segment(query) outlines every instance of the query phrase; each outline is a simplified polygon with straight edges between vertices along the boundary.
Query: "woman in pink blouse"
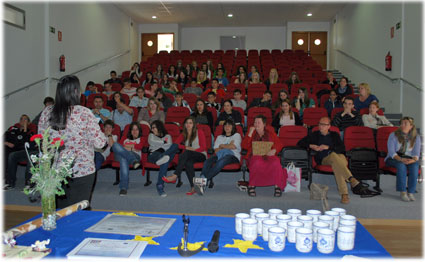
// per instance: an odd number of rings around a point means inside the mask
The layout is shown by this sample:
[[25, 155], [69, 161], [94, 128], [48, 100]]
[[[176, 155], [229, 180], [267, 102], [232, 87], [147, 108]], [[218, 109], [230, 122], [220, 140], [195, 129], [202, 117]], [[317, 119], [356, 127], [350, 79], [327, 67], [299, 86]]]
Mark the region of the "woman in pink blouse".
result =
[[40, 117], [38, 131], [41, 135], [50, 126], [50, 137], [64, 137], [64, 148], [60, 153], [75, 158], [73, 168], [73, 176], [64, 187], [65, 195], [57, 198], [58, 208], [63, 208], [83, 200], [90, 200], [90, 195], [94, 182], [95, 177], [94, 148], [102, 148], [106, 144], [107, 140], [104, 134], [99, 127], [97, 119], [89, 109], [80, 105], [80, 84], [79, 79], [75, 76], [68, 75], [61, 78], [57, 85], [55, 104], [44, 109]]

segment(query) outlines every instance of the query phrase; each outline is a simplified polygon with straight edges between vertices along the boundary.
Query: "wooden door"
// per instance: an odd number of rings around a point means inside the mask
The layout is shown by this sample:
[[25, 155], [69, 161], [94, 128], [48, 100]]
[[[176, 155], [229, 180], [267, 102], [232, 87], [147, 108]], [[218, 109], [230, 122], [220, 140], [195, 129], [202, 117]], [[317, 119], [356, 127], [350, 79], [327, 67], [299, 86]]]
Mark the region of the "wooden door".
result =
[[157, 41], [158, 38], [156, 33], [152, 34], [153, 33], [143, 33], [141, 37], [142, 41], [141, 42], [141, 47], [142, 61], [145, 61], [150, 57], [157, 53], [157, 49], [158, 45]]
[[310, 32], [310, 54], [313, 59], [324, 69], [328, 68], [327, 67], [327, 32]]
[[308, 40], [309, 32], [292, 32], [292, 49], [295, 50], [302, 50], [307, 53], [309, 49], [308, 48]]

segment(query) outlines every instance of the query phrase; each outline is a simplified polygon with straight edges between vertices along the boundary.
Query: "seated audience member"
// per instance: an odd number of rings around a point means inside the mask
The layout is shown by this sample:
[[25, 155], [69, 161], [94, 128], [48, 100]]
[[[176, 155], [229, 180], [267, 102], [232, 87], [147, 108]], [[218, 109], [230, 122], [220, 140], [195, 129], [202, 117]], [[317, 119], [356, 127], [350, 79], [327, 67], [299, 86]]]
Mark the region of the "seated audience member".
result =
[[157, 79], [159, 82], [163, 77], [164, 73], [162, 67], [162, 65], [160, 64], [158, 64], [156, 70], [153, 74], [153, 77]]
[[201, 66], [201, 70], [205, 72], [207, 77], [208, 80], [209, 78], [209, 81], [212, 77], [212, 74], [208, 67], [207, 63], [203, 63]]
[[[248, 195], [252, 197], [256, 197], [255, 187], [260, 186], [274, 186], [274, 197], [280, 197], [286, 185], [287, 175], [284, 171], [280, 163], [280, 158], [276, 155], [281, 151], [282, 147], [280, 140], [274, 132], [270, 132], [266, 127], [266, 117], [262, 115], [255, 116], [254, 127], [250, 127], [248, 132], [242, 142], [242, 148], [247, 150], [248, 161], [247, 164], [250, 171]], [[265, 155], [257, 155], [256, 149], [256, 145], [263, 142], [273, 142], [267, 144], [270, 149]]]
[[233, 110], [233, 104], [231, 100], [225, 100], [223, 104], [223, 112], [221, 112], [216, 121], [215, 125], [224, 125], [224, 123], [228, 120], [232, 120], [235, 124], [239, 125], [243, 125], [242, 118], [242, 117], [239, 111], [235, 110]]
[[197, 129], [197, 124], [193, 116], [189, 116], [189, 117], [185, 119], [182, 132], [175, 142], [179, 147], [180, 149], [184, 149], [183, 153], [179, 155], [179, 160], [174, 172], [172, 176], [163, 177], [164, 182], [169, 183], [174, 183], [181, 174], [184, 168], [185, 169], [191, 188], [185, 195], [192, 195], [196, 193], [194, 186], [193, 180], [195, 176], [194, 164], [200, 162], [205, 162], [207, 154], [206, 153], [207, 147], [204, 133], [199, 129]]
[[245, 75], [247, 74], [247, 70], [246, 70], [245, 66], [240, 65], [238, 68], [236, 76], [238, 79], [241, 74], [245, 74]]
[[132, 122], [129, 129], [128, 133], [123, 135], [119, 143], [113, 143], [112, 148], [114, 155], [115, 160], [119, 162], [120, 164], [119, 172], [120, 176], [120, 181], [119, 188], [120, 186], [119, 196], [126, 196], [129, 184], [129, 173], [130, 165], [133, 165], [133, 168], [136, 169], [140, 166], [141, 155], [144, 142], [142, 136], [142, 130], [138, 122]]
[[193, 68], [191, 64], [187, 64], [185, 68], [187, 76], [192, 79], [195, 79], [196, 81], [197, 77], [198, 72], [195, 70]]
[[148, 84], [152, 84], [154, 80], [152, 72], [147, 72], [146, 75], [146, 79], [143, 81], [142, 86], [143, 87], [145, 87], [147, 83]]
[[281, 102], [281, 110], [279, 113], [275, 114], [275, 116], [272, 122], [272, 126], [276, 129], [275, 130], [277, 134], [281, 126], [285, 126], [302, 125], [302, 122], [298, 114], [298, 113], [292, 111], [292, 110], [289, 99], [286, 99]]
[[348, 84], [348, 78], [346, 77], [342, 77], [340, 80], [340, 82], [338, 87], [336, 90], [338, 96], [341, 101], [344, 102], [344, 98], [349, 95], [353, 93], [352, 89], [351, 88]]
[[216, 93], [215, 93], [211, 91], [211, 92], [208, 93], [207, 98], [206, 104], [208, 107], [212, 107], [216, 109], [218, 113], [219, 112], [220, 112], [221, 105], [219, 105], [221, 104], [216, 102]]
[[124, 85], [120, 92], [120, 93], [128, 95], [130, 97], [131, 97], [136, 94], [136, 87], [132, 87], [131, 84], [130, 80], [131, 79], [128, 78], [124, 79]]
[[331, 165], [333, 170], [339, 193], [341, 196], [341, 204], [349, 204], [348, 189], [346, 183], [349, 182], [354, 192], [362, 185], [352, 175], [347, 166], [347, 161], [344, 154], [345, 148], [339, 134], [336, 132], [329, 131], [330, 127], [330, 117], [322, 117], [319, 121], [319, 131], [313, 132], [302, 139], [297, 144], [297, 145], [316, 152], [314, 156], [315, 162], [319, 165]]
[[177, 79], [178, 75], [177, 70], [176, 72], [176, 67], [174, 65], [170, 65], [167, 73], [168, 78]]
[[130, 77], [130, 81], [132, 84], [136, 84], [140, 85], [140, 81], [138, 77], [136, 76], [138, 75], [132, 74]]
[[123, 98], [120, 92], [118, 92], [118, 91], [114, 93], [110, 100], [107, 101], [107, 106], [111, 107], [114, 111], [115, 110], [118, 102], [120, 102], [121, 98], [122, 100]]
[[93, 81], [89, 81], [87, 84], [87, 88], [85, 89], [87, 89], [84, 93], [85, 96], [87, 97], [92, 94], [97, 94], [98, 92], [97, 87], [96, 87], [94, 82]]
[[336, 85], [337, 87], [337, 82], [333, 75], [334, 74], [331, 71], [327, 72], [327, 79], [321, 83], [325, 84], [329, 84], [333, 90], [334, 88], [335, 90]]
[[272, 93], [269, 91], [265, 91], [262, 98], [254, 98], [249, 106], [249, 108], [256, 107], [267, 107], [271, 109], [272, 105]]
[[287, 99], [289, 99], [289, 97], [288, 92], [284, 89], [283, 89], [279, 91], [279, 97], [277, 101], [272, 105], [272, 109], [273, 111], [280, 110], [282, 102]]
[[137, 122], [143, 123], [140, 121], [143, 121], [147, 122], [150, 126], [155, 120], [161, 120], [159, 121], [165, 122], [165, 116], [164, 112], [160, 109], [160, 104], [158, 100], [154, 97], [150, 97], [148, 101], [148, 104], [146, 108], [142, 108], [138, 116]]
[[238, 77], [235, 79], [234, 83], [239, 84], [237, 83], [244, 84], [246, 90], [248, 87], [249, 81], [247, 77], [246, 73], [242, 72], [243, 73], [240, 73]]
[[191, 64], [192, 67], [194, 71], [198, 73], [200, 70], [200, 69], [197, 64], [197, 61], [195, 60], [193, 60]]
[[162, 89], [158, 89], [155, 94], [155, 98], [157, 99], [160, 104], [160, 107], [163, 108], [164, 112], [166, 113], [169, 107], [170, 108], [172, 106], [172, 102], [164, 92]]
[[170, 93], [174, 95], [178, 92], [179, 92], [177, 85], [177, 84], [176, 80], [171, 80], [169, 85], [168, 87], [164, 87], [163, 85], [162, 89], [164, 92], [165, 93]]
[[268, 90], [270, 86], [272, 84], [280, 83], [279, 82], [279, 76], [276, 68], [272, 68], [269, 73], [269, 78], [264, 81], [266, 82], [264, 82], [267, 87]]
[[254, 72], [251, 77], [249, 83], [250, 84], [262, 83], [260, 76], [261, 75], [257, 72]]
[[[6, 131], [4, 135], [4, 166], [6, 181], [4, 188], [4, 190], [11, 189], [15, 187], [17, 166], [20, 161], [28, 161], [24, 147], [25, 143], [30, 141], [30, 139], [33, 134], [33, 132], [28, 128], [31, 123], [30, 118], [25, 114], [20, 117], [20, 120], [18, 124], [13, 126]], [[29, 181], [31, 177], [29, 170], [29, 164], [27, 167], [25, 174], [25, 184], [29, 186]]]
[[132, 121], [133, 116], [133, 112], [132, 108], [131, 108], [125, 104], [124, 99], [121, 98], [118, 102], [117, 100], [116, 108], [113, 112], [113, 114], [112, 118], [113, 122], [119, 126], [120, 126], [121, 132], [124, 130], [125, 126], [131, 123]]
[[[400, 121], [400, 127], [394, 132], [390, 134], [387, 144], [388, 149], [388, 153], [385, 159], [385, 163], [389, 166], [397, 169], [396, 178], [396, 191], [400, 192], [401, 201], [415, 201], [414, 193], [416, 193], [416, 187], [418, 179], [419, 167], [419, 160], [421, 148], [421, 141], [420, 136], [417, 132], [413, 118], [409, 117], [403, 117]], [[407, 186], [406, 183], [406, 178], [407, 180]]]
[[189, 104], [188, 104], [186, 100], [183, 99], [183, 94], [181, 92], [177, 92], [175, 96], [175, 100], [172, 105], [174, 107], [184, 107], [188, 108], [190, 112], [192, 111]]
[[108, 99], [108, 100], [112, 98], [110, 97], [115, 93], [112, 89], [112, 84], [110, 80], [105, 80], [104, 83], [104, 87], [103, 94], [107, 95]]
[[111, 152], [111, 147], [112, 147], [114, 143], [116, 143], [118, 139], [117, 135], [112, 134], [115, 125], [113, 121], [108, 119], [104, 123], [104, 132], [105, 136], [107, 139], [107, 144], [105, 147], [101, 148], [95, 148], [95, 158], [94, 158], [96, 170], [97, 171], [100, 169], [104, 161], [107, 159]]
[[181, 59], [180, 59], [178, 60], [177, 61], [176, 69], [177, 73], [178, 73], [186, 69], [184, 67]]
[[150, 86], [150, 89], [146, 90], [145, 88], [145, 94], [151, 96], [149, 97], [155, 96], [156, 91], [160, 89], [158, 84], [157, 80], [154, 79]]
[[234, 98], [232, 99], [231, 100], [233, 104], [233, 106], [242, 108], [245, 112], [246, 108], [246, 101], [241, 99], [242, 95], [242, 93], [240, 89], [235, 89], [233, 92]]
[[172, 138], [167, 132], [163, 123], [163, 122], [156, 120], [152, 122], [151, 128], [151, 132], [148, 137], [149, 150], [150, 154], [148, 156], [148, 162], [153, 163], [160, 166], [156, 186], [158, 194], [162, 197], [166, 197], [167, 195], [164, 190], [164, 181], [162, 178], [166, 176], [168, 171], [169, 163], [173, 160], [175, 155], [178, 151], [178, 145], [172, 142]]
[[148, 98], [144, 96], [145, 91], [143, 87], [138, 87], [136, 90], [136, 95], [133, 96], [130, 102], [129, 106], [133, 107], [142, 108], [147, 106], [148, 102]]
[[197, 84], [200, 84], [204, 87], [202, 88], [206, 88], [206, 87], [209, 82], [209, 80], [208, 80], [205, 72], [203, 71], [199, 71], [197, 74], [196, 80], [197, 78]]
[[203, 91], [201, 87], [197, 86], [197, 84], [196, 80], [191, 80], [191, 82], [190, 86], [185, 88], [184, 91], [184, 93], [188, 93], [194, 94], [199, 97], [202, 95]]
[[211, 82], [211, 87], [207, 89], [206, 89], [204, 93], [209, 94], [207, 93], [213, 92], [221, 98], [225, 96], [226, 94], [225, 90], [224, 90], [220, 88], [218, 79], [214, 78]]
[[258, 69], [256, 65], [252, 65], [250, 68], [250, 72], [248, 74], [248, 79], [251, 79], [253, 74], [254, 73], [258, 73]]
[[122, 85], [122, 83], [120, 79], [116, 77], [118, 76], [117, 75], [116, 71], [112, 70], [110, 73], [110, 79], [108, 79], [112, 82], [110, 83], [117, 83], [121, 85]]
[[[44, 102], [43, 100], [44, 108], [45, 108], [49, 106], [54, 104], [54, 99], [51, 97], [45, 97]], [[38, 124], [41, 114], [43, 110], [33, 119], [32, 123], [37, 126], [38, 126]]]
[[343, 107], [342, 103], [339, 99], [337, 95], [335, 90], [331, 90], [329, 95], [329, 99], [325, 102], [324, 107], [327, 111], [328, 112], [328, 116], [331, 116], [331, 113], [334, 108], [341, 108]]
[[314, 99], [309, 98], [307, 89], [303, 87], [300, 87], [298, 91], [298, 95], [295, 99], [294, 97], [293, 105], [299, 110], [299, 114], [301, 119], [303, 118], [303, 112], [305, 108], [313, 108], [315, 107], [315, 103]]
[[223, 70], [223, 76], [226, 77], [227, 77], [227, 73], [224, 67], [223, 63], [218, 63], [217, 66], [216, 70], [214, 72], [213, 78], [216, 78], [218, 74], [218, 70], [221, 69]]
[[338, 127], [341, 132], [341, 137], [343, 137], [343, 133], [347, 127], [352, 126], [362, 126], [363, 122], [361, 117], [358, 111], [352, 111], [354, 107], [353, 98], [351, 97], [345, 97], [345, 99], [343, 103], [344, 111], [342, 112], [337, 113], [334, 117], [332, 121], [332, 126], [334, 126]]
[[103, 123], [111, 117], [111, 112], [107, 109], [102, 107], [104, 102], [102, 96], [98, 95], [100, 96], [95, 96], [93, 101], [94, 105], [94, 107], [92, 110], [92, 111], [94, 115], [99, 121], [101, 123]]
[[166, 88], [168, 89], [170, 84], [170, 80], [168, 79], [168, 75], [166, 74], [164, 74], [160, 80], [159, 82], [159, 86], [162, 88]]
[[[212, 72], [210, 73], [213, 74], [215, 70], [214, 68], [213, 63], [211, 59], [209, 59], [207, 60], [207, 64], [209, 71]], [[211, 75], [211, 79], [212, 77], [212, 75]]]
[[360, 85], [359, 83], [359, 93], [360, 93], [359, 97], [356, 97], [354, 101], [354, 106], [357, 111], [359, 111], [364, 108], [368, 108], [371, 102], [379, 102], [375, 95], [371, 94], [371, 90], [369, 84], [365, 83], [361, 83]]
[[191, 116], [195, 117], [194, 118], [194, 121], [198, 124], [204, 124], [210, 126], [212, 132], [213, 128], [213, 117], [212, 113], [207, 110], [206, 102], [201, 99], [199, 99], [196, 101], [196, 105]]
[[[140, 83], [139, 79], [141, 79], [143, 75], [143, 73], [140, 68], [140, 64], [136, 62], [137, 63], [134, 63], [131, 69], [130, 74], [130, 78], [132, 82], [132, 83]], [[136, 81], [134, 78], [135, 75], [137, 79], [137, 81], [138, 82], [134, 82], [132, 81]]]
[[363, 123], [364, 126], [369, 127], [373, 129], [377, 129], [383, 126], [393, 126], [389, 121], [384, 115], [378, 115], [377, 113], [379, 109], [379, 105], [378, 102], [374, 101], [370, 103], [369, 108], [369, 114], [366, 114], [362, 115], [362, 119]]
[[[180, 84], [183, 89], [185, 87], [188, 82], [189, 84], [189, 78], [186, 74], [186, 70], [184, 69], [180, 71], [179, 72], [177, 79], [176, 78], [177, 84]], [[195, 83], [196, 85], [196, 80]]]
[[292, 72], [290, 75], [289, 79], [285, 82], [287, 85], [289, 89], [289, 93], [290, 92], [292, 85], [295, 84], [301, 83], [301, 82], [297, 73], [296, 72]]
[[217, 70], [217, 74], [216, 78], [219, 84], [222, 84], [226, 88], [229, 83], [228, 79], [224, 76], [224, 72], [223, 68], [221, 68]]
[[234, 122], [230, 119], [225, 121], [223, 128], [223, 133], [215, 139], [214, 146], [214, 155], [207, 159], [204, 163], [200, 176], [206, 178], [202, 180], [202, 184], [195, 184], [199, 190], [196, 190], [202, 195], [203, 195], [207, 180], [209, 180], [216, 176], [226, 165], [234, 163], [239, 163], [241, 155], [241, 143], [242, 139], [240, 134], [236, 130], [236, 126]]

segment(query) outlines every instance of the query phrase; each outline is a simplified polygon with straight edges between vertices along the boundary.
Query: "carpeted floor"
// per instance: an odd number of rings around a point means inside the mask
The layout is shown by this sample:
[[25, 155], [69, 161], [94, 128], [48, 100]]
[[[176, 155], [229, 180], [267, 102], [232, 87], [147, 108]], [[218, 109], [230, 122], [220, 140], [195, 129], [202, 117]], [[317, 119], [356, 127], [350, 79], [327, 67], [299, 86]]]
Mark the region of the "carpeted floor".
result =
[[[249, 197], [246, 192], [240, 192], [235, 183], [242, 178], [242, 173], [221, 173], [214, 180], [215, 185], [213, 189], [207, 189], [205, 196], [196, 195], [190, 196], [184, 195], [189, 189], [189, 184], [185, 173], [182, 174], [183, 186], [178, 188], [173, 184], [166, 184], [165, 190], [168, 196], [163, 198], [158, 195], [155, 188], [157, 176], [156, 170], [151, 172], [152, 185], [144, 187], [145, 177], [141, 176], [141, 170], [131, 170], [130, 175], [130, 185], [127, 196], [119, 196], [119, 187], [112, 185], [115, 180], [115, 171], [109, 168], [100, 170], [98, 174], [91, 205], [93, 209], [120, 210], [154, 212], [161, 212], [234, 215], [239, 212], [248, 212], [250, 208], [259, 207], [266, 209], [277, 208], [285, 210], [291, 208], [298, 208], [304, 211], [308, 209], [321, 209], [321, 204], [319, 200], [309, 200], [310, 195], [307, 186], [307, 181], [302, 181], [301, 193], [285, 193], [279, 198], [273, 197], [273, 187], [257, 188], [257, 197]], [[328, 199], [330, 207], [344, 207], [348, 213], [361, 218], [406, 219], [422, 219], [423, 189], [422, 184], [418, 184], [416, 202], [402, 202], [399, 198], [399, 193], [395, 191], [395, 176], [387, 175], [381, 175], [381, 187], [384, 191], [382, 195], [370, 198], [361, 198], [357, 195], [350, 194], [350, 204], [346, 205], [341, 204], [333, 176], [317, 174], [313, 174], [313, 182], [329, 185]], [[40, 203], [30, 203], [27, 196], [22, 192], [24, 172], [24, 167], [19, 167], [17, 176], [18, 176], [17, 186], [14, 190], [4, 191], [4, 205], [40, 205]]]

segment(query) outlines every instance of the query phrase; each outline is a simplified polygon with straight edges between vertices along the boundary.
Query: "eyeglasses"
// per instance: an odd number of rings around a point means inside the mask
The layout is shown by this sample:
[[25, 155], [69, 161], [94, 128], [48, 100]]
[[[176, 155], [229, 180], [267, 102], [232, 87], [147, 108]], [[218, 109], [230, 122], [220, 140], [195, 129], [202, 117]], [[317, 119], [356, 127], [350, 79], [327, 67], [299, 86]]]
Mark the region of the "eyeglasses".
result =
[[324, 126], [329, 126], [331, 124], [325, 123], [319, 123], [319, 125]]

